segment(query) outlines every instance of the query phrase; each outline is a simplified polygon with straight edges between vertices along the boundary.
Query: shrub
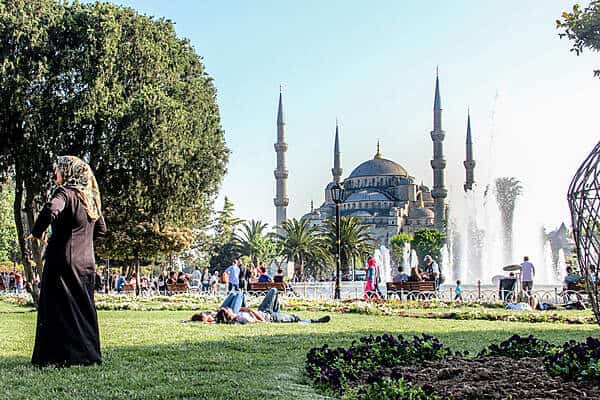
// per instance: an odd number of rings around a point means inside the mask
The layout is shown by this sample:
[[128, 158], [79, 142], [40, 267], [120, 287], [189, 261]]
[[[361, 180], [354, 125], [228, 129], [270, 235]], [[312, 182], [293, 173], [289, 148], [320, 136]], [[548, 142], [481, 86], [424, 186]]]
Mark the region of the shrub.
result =
[[478, 357], [491, 356], [503, 356], [517, 359], [527, 357], [543, 357], [552, 354], [556, 351], [556, 346], [544, 340], [538, 339], [531, 335], [524, 337], [518, 335], [514, 335], [499, 344], [492, 344], [478, 354]]
[[591, 380], [600, 383], [600, 340], [588, 336], [585, 342], [579, 343], [573, 340], [565, 343], [560, 351], [548, 356], [544, 360], [544, 364], [549, 373], [552, 375], [574, 380], [581, 379]]

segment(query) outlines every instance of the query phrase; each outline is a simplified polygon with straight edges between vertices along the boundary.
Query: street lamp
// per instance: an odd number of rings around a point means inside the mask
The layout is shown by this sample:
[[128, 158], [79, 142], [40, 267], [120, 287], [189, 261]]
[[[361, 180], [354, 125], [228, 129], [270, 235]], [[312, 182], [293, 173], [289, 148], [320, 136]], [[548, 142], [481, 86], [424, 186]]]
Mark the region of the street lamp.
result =
[[336, 182], [334, 186], [331, 187], [331, 195], [332, 199], [335, 204], [336, 212], [336, 279], [335, 284], [334, 299], [338, 300], [341, 298], [340, 293], [340, 279], [341, 259], [340, 226], [340, 205], [343, 201], [344, 191], [343, 187], [338, 183]]

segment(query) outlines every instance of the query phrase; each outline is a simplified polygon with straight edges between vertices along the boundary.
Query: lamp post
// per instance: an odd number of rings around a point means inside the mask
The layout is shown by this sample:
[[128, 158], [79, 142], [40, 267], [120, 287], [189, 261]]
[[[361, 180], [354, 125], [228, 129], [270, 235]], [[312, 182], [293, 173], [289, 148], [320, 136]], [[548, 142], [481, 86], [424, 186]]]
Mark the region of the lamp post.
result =
[[340, 279], [341, 259], [340, 226], [340, 205], [343, 201], [344, 191], [343, 187], [337, 182], [335, 185], [331, 187], [331, 192], [332, 200], [334, 201], [336, 210], [336, 276], [334, 296], [334, 299], [338, 300], [341, 298], [340, 293]]

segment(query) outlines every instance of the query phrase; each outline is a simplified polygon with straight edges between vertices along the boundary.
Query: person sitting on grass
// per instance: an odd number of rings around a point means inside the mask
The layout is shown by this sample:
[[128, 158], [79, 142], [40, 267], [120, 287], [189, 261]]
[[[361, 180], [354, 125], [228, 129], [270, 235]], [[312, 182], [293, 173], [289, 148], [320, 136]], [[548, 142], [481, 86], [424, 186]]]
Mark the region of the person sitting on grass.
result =
[[235, 312], [236, 308], [227, 307], [223, 307], [218, 310], [215, 319], [217, 323], [239, 323], [243, 324], [260, 322], [287, 323], [325, 323], [330, 321], [330, 317], [326, 316], [316, 319], [304, 320], [297, 316], [292, 314], [288, 314], [280, 312], [279, 294], [276, 288], [271, 288], [268, 292], [257, 311], [241, 305], [238, 312]]
[[260, 267], [260, 269], [261, 273], [258, 279], [258, 282], [261, 283], [273, 282], [273, 278], [266, 272], [266, 268], [264, 265]]

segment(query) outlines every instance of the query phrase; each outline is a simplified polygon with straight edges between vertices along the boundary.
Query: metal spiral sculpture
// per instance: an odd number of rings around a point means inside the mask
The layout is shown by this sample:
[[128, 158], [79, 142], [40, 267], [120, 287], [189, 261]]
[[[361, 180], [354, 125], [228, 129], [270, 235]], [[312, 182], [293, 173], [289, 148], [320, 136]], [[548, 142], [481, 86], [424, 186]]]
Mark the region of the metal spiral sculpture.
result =
[[588, 295], [598, 324], [600, 324], [600, 299], [599, 293], [600, 281], [599, 277], [600, 249], [600, 142], [598, 142], [592, 151], [578, 169], [569, 187], [568, 198], [571, 214], [574, 239], [576, 244], [578, 260], [581, 273], [585, 280]]

